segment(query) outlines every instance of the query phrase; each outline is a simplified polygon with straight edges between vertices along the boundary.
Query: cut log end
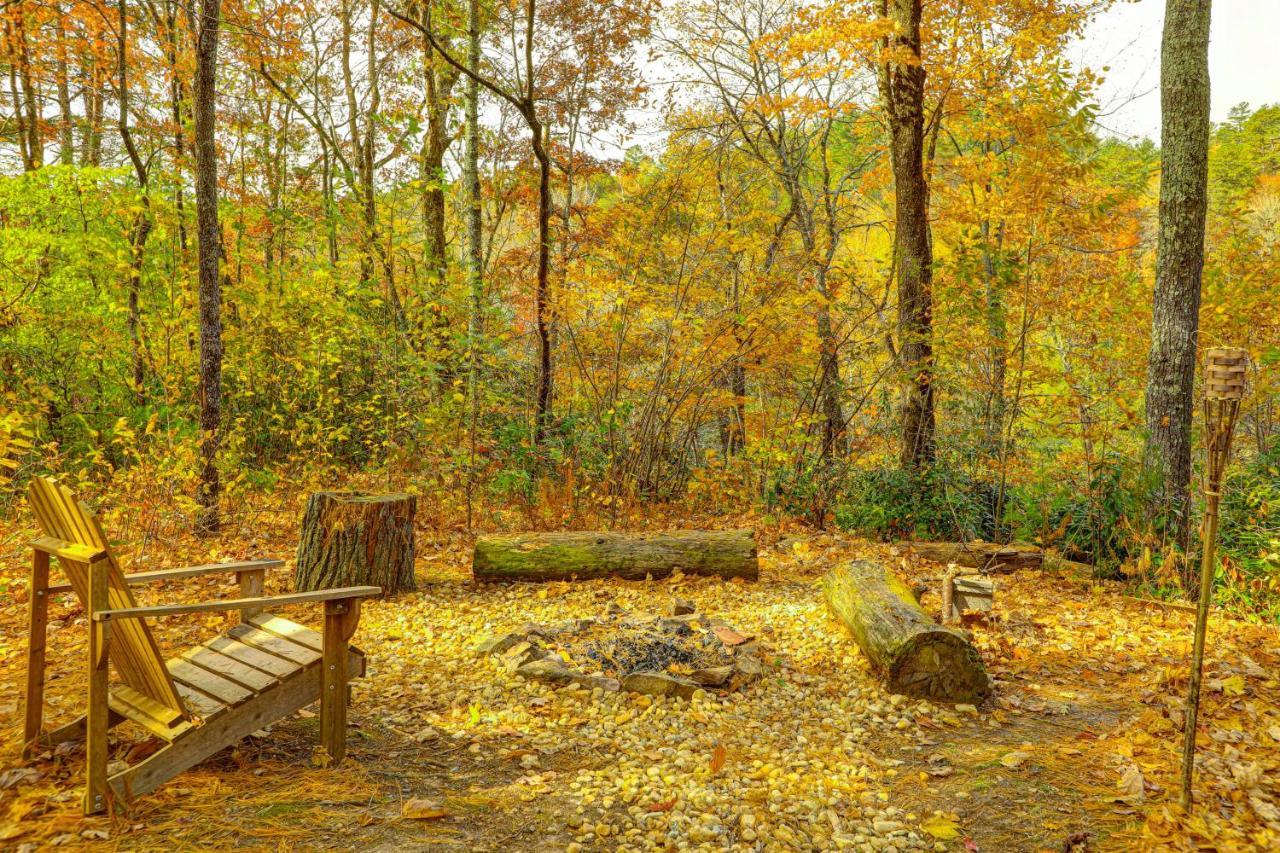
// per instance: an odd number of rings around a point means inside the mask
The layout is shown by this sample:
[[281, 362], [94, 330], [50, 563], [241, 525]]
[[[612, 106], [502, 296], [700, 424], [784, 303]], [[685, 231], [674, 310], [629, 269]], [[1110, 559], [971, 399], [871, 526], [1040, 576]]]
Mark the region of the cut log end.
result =
[[891, 692], [933, 701], [981, 703], [991, 696], [990, 681], [980, 659], [972, 645], [956, 632], [940, 628], [935, 631], [925, 631], [912, 636], [899, 650], [887, 672], [886, 685]]

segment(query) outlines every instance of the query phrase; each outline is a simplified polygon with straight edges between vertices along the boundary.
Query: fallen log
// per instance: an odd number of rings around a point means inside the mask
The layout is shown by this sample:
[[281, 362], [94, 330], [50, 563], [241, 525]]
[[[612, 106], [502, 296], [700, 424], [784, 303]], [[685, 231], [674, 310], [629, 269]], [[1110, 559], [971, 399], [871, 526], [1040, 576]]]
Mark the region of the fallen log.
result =
[[869, 561], [857, 560], [838, 565], [829, 571], [823, 582], [825, 597], [832, 612], [848, 629], [876, 670], [882, 673], [891, 692], [934, 701], [978, 704], [991, 695], [991, 684], [980, 656], [963, 633], [939, 625], [924, 612], [907, 586], [881, 566]]
[[1002, 573], [1025, 569], [1039, 569], [1044, 561], [1044, 553], [1040, 548], [1024, 543], [1013, 543], [1005, 545], [980, 541], [966, 542], [917, 542], [901, 543], [924, 559], [945, 564], [954, 564], [978, 569], [986, 573]]
[[473, 556], [473, 577], [480, 582], [509, 581], [536, 582], [610, 577], [634, 580], [667, 577], [678, 569], [685, 574], [758, 580], [759, 572], [756, 544], [752, 530], [730, 531], [677, 531], [657, 533], [576, 532], [488, 535], [477, 538]]

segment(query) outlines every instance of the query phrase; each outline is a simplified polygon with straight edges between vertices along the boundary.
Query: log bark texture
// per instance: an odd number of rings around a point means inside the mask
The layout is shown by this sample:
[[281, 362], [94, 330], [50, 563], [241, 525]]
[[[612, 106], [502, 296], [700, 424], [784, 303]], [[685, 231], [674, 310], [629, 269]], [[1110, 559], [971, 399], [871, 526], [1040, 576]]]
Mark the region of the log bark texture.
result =
[[1004, 573], [1024, 569], [1038, 569], [1043, 565], [1044, 555], [1043, 550], [1031, 545], [1016, 543], [1006, 545], [977, 541], [960, 543], [952, 542], [913, 542], [905, 544], [923, 559], [946, 564], [951, 563], [980, 570], [986, 573]]
[[476, 541], [473, 562], [473, 575], [477, 581], [549, 581], [611, 577], [635, 580], [666, 577], [678, 569], [686, 574], [757, 580], [759, 575], [757, 552], [753, 531], [748, 530], [731, 531], [676, 531], [660, 533], [572, 532], [481, 536]]
[[381, 586], [385, 595], [414, 589], [414, 520], [416, 512], [416, 496], [404, 494], [371, 495], [345, 492], [316, 492], [309, 497], [302, 524], [295, 576], [295, 590], [302, 591], [361, 585]]
[[882, 673], [891, 692], [936, 701], [977, 704], [991, 696], [991, 684], [980, 656], [964, 634], [939, 625], [924, 612], [906, 585], [878, 564], [859, 560], [836, 566], [824, 577], [824, 593], [831, 611], [849, 630], [876, 670]]

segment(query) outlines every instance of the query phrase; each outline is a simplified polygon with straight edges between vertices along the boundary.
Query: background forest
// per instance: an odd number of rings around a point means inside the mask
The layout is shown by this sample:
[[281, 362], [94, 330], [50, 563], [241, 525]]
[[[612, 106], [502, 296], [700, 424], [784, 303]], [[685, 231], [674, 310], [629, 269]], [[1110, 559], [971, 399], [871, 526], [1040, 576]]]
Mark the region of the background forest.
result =
[[[924, 158], [930, 270], [913, 305], [899, 305], [892, 114], [882, 93], [884, 22], [871, 1], [824, 6], [790, 0], [444, 0], [228, 0], [221, 4], [215, 118], [221, 318], [202, 329], [196, 233], [199, 14], [171, 0], [4, 0], [0, 121], [0, 499], [13, 510], [30, 474], [52, 471], [132, 503], [149, 535], [249, 521], [255, 499], [285, 484], [379, 482], [421, 493], [427, 522], [445, 528], [636, 526], [665, 504], [684, 518], [731, 514], [836, 527], [876, 538], [1030, 538], [1164, 596], [1179, 592], [1175, 540], [1149, 519], [1143, 458], [1160, 153], [1152, 143], [1116, 140], [1097, 129], [1096, 85], [1107, 70], [1074, 67], [1068, 47], [1105, 3], [1070, 0], [936, 0], [923, 10]], [[1280, 480], [1274, 363], [1280, 356], [1280, 107], [1239, 107], [1212, 131], [1201, 344], [1246, 346], [1254, 368], [1224, 510], [1222, 600], [1260, 617], [1280, 613]], [[201, 342], [217, 332], [222, 409], [213, 420]], [[903, 406], [919, 405], [937, 429], [915, 445], [903, 438]], [[641, 122], [659, 132], [618, 159], [602, 155]], [[927, 394], [916, 384], [910, 363], [930, 369]]]

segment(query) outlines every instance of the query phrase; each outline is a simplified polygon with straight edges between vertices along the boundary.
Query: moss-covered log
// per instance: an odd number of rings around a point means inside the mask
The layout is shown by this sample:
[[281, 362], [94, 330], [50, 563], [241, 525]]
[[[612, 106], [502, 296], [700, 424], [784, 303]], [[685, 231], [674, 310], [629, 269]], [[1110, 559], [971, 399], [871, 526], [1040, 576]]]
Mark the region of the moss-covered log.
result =
[[318, 492], [309, 496], [302, 524], [295, 575], [295, 589], [302, 591], [361, 585], [381, 586], [385, 595], [414, 589], [414, 520], [416, 512], [416, 497], [405, 494], [374, 495], [346, 492]]
[[666, 577], [678, 569], [685, 574], [757, 580], [759, 572], [756, 546], [752, 530], [731, 531], [676, 531], [660, 533], [572, 532], [481, 536], [476, 541], [473, 560], [473, 575], [477, 581], [549, 581], [611, 577], [635, 580]]
[[991, 693], [990, 681], [980, 657], [964, 634], [939, 625], [923, 611], [907, 586], [880, 565], [867, 561], [852, 561], [833, 568], [824, 578], [824, 589], [827, 602], [834, 615], [847, 627], [876, 670], [882, 673], [891, 692], [935, 701], [977, 703], [986, 699]]
[[1005, 545], [980, 541], [965, 542], [912, 542], [903, 544], [924, 559], [946, 564], [953, 563], [991, 573], [1010, 572], [1021, 569], [1036, 569], [1042, 566], [1044, 559], [1044, 552], [1035, 546], [1022, 543], [1013, 543]]

